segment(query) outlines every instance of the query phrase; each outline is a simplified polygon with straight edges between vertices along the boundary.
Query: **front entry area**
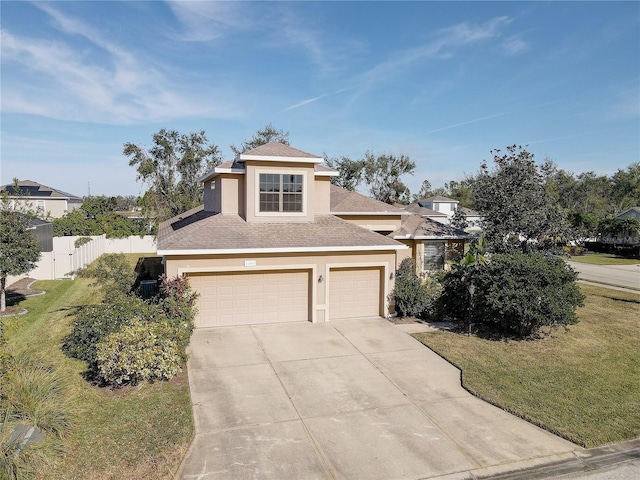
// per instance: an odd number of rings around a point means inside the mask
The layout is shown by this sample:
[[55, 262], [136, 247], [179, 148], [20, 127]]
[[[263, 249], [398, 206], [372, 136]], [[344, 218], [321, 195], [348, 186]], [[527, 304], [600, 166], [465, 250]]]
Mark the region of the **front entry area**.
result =
[[199, 312], [195, 321], [196, 328], [241, 325], [306, 321], [310, 320], [310, 270], [283, 270], [281, 271], [233, 272], [215, 273], [189, 273], [189, 280], [192, 289], [199, 293], [198, 306]]
[[381, 285], [382, 267], [359, 267], [357, 268], [331, 268], [329, 275], [329, 314], [330, 320], [364, 317], [369, 317], [383, 315], [381, 304]]

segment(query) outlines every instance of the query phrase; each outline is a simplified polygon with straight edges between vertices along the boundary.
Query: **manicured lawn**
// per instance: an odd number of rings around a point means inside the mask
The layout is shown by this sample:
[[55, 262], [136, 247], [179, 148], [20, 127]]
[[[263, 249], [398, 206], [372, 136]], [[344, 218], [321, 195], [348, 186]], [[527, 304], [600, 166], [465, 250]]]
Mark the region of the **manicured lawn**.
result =
[[581, 256], [571, 256], [571, 261], [575, 262], [599, 265], [631, 265], [640, 264], [640, 260], [620, 257], [612, 254], [598, 253], [591, 253]]
[[496, 341], [447, 332], [416, 334], [418, 339], [462, 370], [463, 385], [471, 392], [509, 411], [583, 446], [592, 447], [640, 437], [640, 295], [583, 285], [582, 290], [586, 295], [585, 306], [579, 309], [580, 322], [567, 330], [559, 329], [543, 340], [527, 341]]
[[24, 355], [37, 359], [62, 376], [65, 399], [64, 408], [72, 418], [70, 430], [60, 441], [57, 450], [49, 450], [42, 464], [36, 466], [41, 478], [80, 478], [103, 479], [111, 478], [150, 479], [172, 478], [191, 440], [193, 428], [188, 384], [185, 371], [171, 381], [112, 391], [92, 386], [81, 376], [87, 367], [83, 362], [66, 357], [61, 350], [62, 339], [70, 330], [75, 307], [97, 301], [96, 289], [88, 286], [90, 280], [79, 279], [72, 281], [39, 281], [32, 287], [48, 292], [43, 296], [29, 298], [20, 304], [29, 311], [28, 315], [6, 319], [8, 343], [7, 348], [14, 356]]

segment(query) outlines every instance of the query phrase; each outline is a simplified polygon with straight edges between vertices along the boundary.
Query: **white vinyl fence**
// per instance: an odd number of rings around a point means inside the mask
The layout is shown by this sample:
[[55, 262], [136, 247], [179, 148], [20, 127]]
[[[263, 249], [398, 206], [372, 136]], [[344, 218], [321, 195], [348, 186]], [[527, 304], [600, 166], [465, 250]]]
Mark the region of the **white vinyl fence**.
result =
[[156, 249], [155, 236], [133, 236], [122, 239], [106, 239], [105, 235], [89, 237], [91, 241], [75, 248], [76, 239], [83, 238], [78, 236], [58, 237], [53, 237], [53, 252], [43, 252], [35, 269], [21, 276], [11, 276], [7, 278], [7, 286], [24, 277], [28, 277], [41, 280], [69, 279], [74, 277], [73, 272], [89, 264], [105, 253], [154, 253]]

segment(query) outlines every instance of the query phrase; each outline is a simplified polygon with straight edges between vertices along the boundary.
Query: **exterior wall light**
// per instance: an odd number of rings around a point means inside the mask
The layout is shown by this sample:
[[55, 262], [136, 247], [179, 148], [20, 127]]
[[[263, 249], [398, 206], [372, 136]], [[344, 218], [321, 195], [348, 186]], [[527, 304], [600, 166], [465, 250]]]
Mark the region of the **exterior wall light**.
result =
[[323, 275], [320, 275], [318, 279], [319, 284], [320, 283], [324, 280]]

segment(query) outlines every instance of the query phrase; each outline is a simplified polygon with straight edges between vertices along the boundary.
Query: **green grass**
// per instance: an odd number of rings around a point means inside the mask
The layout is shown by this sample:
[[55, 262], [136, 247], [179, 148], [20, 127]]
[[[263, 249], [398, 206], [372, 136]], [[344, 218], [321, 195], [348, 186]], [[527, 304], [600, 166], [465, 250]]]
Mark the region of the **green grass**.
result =
[[482, 398], [576, 443], [588, 447], [598, 446], [640, 437], [640, 310], [640, 295], [583, 285], [580, 287], [586, 295], [585, 305], [577, 311], [581, 322], [566, 329], [557, 329], [544, 339], [531, 341], [495, 341], [448, 332], [416, 334], [418, 339], [462, 370], [463, 385], [470, 391]]
[[110, 478], [151, 479], [172, 478], [192, 438], [193, 430], [189, 392], [185, 371], [171, 381], [112, 391], [95, 387], [86, 382], [83, 376], [86, 366], [83, 362], [66, 357], [61, 350], [62, 339], [70, 330], [75, 307], [98, 301], [96, 289], [89, 287], [90, 280], [78, 279], [73, 281], [39, 281], [32, 288], [46, 290], [46, 295], [26, 299], [20, 304], [30, 312], [25, 315], [5, 319], [8, 340], [7, 349], [14, 356], [31, 359], [45, 366], [63, 382], [56, 395], [62, 395], [62, 403], [70, 421], [70, 425], [54, 450], [50, 451], [37, 467], [42, 478], [54, 479], [81, 478], [104, 479]]
[[570, 260], [576, 262], [597, 265], [631, 265], [640, 264], [640, 259], [634, 259], [621, 257], [613, 254], [599, 253], [591, 253], [581, 256], [572, 256]]

